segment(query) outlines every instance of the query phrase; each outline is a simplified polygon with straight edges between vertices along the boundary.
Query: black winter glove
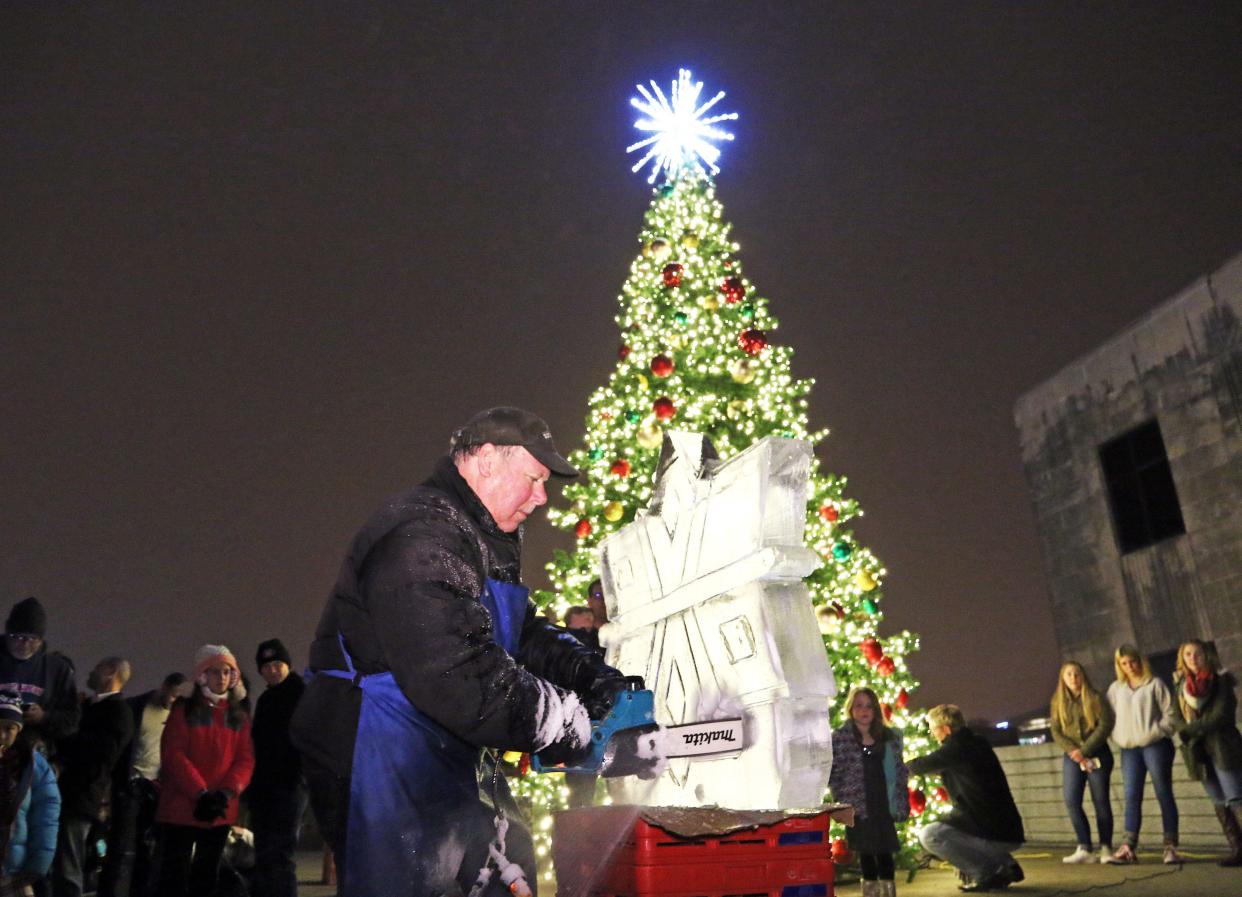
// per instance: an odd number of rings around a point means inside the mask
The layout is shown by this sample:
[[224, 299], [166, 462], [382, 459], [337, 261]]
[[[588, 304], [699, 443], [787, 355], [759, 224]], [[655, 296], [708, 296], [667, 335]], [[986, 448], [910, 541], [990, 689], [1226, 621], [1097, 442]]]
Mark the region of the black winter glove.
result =
[[229, 801], [229, 795], [224, 790], [213, 790], [205, 792], [199, 796], [193, 814], [194, 818], [199, 822], [210, 823], [226, 815]]
[[614, 668], [604, 666], [586, 690], [579, 696], [591, 720], [603, 720], [611, 710], [619, 693], [624, 690], [626, 677]]

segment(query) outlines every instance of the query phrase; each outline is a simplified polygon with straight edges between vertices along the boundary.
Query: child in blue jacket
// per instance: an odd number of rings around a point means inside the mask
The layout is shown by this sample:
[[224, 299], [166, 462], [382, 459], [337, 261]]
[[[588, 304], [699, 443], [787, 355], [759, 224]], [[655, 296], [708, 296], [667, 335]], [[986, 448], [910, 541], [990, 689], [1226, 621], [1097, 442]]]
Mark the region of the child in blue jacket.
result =
[[33, 893], [32, 884], [47, 875], [56, 848], [61, 799], [54, 774], [44, 757], [25, 744], [15, 743], [24, 723], [20, 698], [9, 691], [0, 695], [0, 858], [0, 897], [28, 897]]

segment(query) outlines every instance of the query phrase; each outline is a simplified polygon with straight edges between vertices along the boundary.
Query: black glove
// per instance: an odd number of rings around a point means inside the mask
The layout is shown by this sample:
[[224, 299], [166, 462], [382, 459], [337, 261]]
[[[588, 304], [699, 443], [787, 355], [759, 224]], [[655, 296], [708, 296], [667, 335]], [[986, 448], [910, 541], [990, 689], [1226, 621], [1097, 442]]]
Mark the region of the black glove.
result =
[[195, 820], [206, 823], [210, 823], [226, 815], [229, 801], [229, 795], [224, 790], [213, 790], [202, 793], [198, 799], [193, 814]]
[[580, 696], [591, 720], [603, 720], [611, 710], [619, 693], [626, 688], [626, 677], [614, 668], [603, 666], [596, 677]]
[[557, 766], [576, 767], [587, 757], [590, 751], [590, 744], [579, 746], [568, 740], [563, 740], [549, 745], [537, 753], [540, 762], [545, 766]]

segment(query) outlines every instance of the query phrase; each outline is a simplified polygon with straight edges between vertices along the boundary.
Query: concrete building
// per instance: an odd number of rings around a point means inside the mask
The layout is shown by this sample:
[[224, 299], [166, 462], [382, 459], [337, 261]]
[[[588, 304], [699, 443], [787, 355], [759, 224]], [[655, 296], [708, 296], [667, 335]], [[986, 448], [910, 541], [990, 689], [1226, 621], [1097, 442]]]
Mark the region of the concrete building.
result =
[[1061, 656], [1081, 661], [1101, 690], [1112, 678], [1112, 651], [1121, 643], [1136, 644], [1167, 677], [1179, 641], [1196, 636], [1214, 641], [1226, 667], [1242, 671], [1242, 258], [1240, 254], [1215, 272], [1196, 281], [1111, 340], [1072, 363], [1018, 400], [1015, 410], [1025, 472], [1031, 491]]

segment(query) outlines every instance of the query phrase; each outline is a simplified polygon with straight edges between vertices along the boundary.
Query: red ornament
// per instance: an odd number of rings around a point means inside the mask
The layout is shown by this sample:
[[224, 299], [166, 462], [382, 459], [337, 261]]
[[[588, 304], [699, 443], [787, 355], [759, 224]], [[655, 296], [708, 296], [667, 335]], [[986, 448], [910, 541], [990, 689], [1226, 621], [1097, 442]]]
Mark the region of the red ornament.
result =
[[627, 359], [631, 352], [631, 348], [627, 345], [622, 344], [617, 351], [618, 359], [623, 361]]
[[653, 375], [659, 378], [667, 377], [674, 371], [674, 363], [672, 359], [666, 355], [660, 354], [653, 358], [650, 365], [650, 369]]
[[899, 692], [896, 699], [896, 706], [900, 709], [904, 709], [908, 706], [909, 694], [903, 687]]
[[884, 656], [877, 662], [876, 667], [877, 672], [882, 676], [887, 677], [892, 676], [895, 671], [895, 664], [891, 657]]
[[893, 713], [893, 709], [891, 705], [887, 703], [882, 703], [881, 708], [885, 721], [887, 722], [891, 721]]
[[852, 853], [845, 839], [839, 838], [833, 841], [831, 845], [831, 857], [834, 863], [838, 865], [848, 865], [852, 858]]
[[947, 789], [942, 786], [939, 786], [934, 789], [934, 796], [938, 801], [946, 803], [950, 802], [950, 797]]
[[912, 815], [919, 815], [923, 813], [926, 808], [926, 796], [921, 789], [911, 788], [909, 791], [909, 802]]
[[766, 334], [762, 330], [751, 328], [738, 335], [738, 343], [744, 352], [752, 356], [758, 356], [767, 346]]
[[833, 504], [825, 504], [819, 508], [819, 515], [827, 522], [835, 522], [839, 517], [839, 511]]
[[631, 471], [631, 463], [627, 460], [623, 458], [614, 461], [609, 471], [615, 476], [623, 478], [628, 476]]
[[662, 270], [662, 278], [664, 286], [671, 288], [678, 287], [681, 282], [684, 269], [682, 265], [677, 263], [668, 263]]
[[653, 411], [658, 420], [667, 421], [673, 418], [676, 413], [676, 407], [672, 401], [667, 397], [661, 397], [653, 402]]
[[741, 301], [745, 295], [745, 288], [740, 277], [733, 276], [724, 280], [719, 289], [728, 303], [735, 304]]
[[882, 647], [877, 639], [869, 637], [863, 640], [859, 643], [859, 647], [865, 661], [870, 665], [875, 666], [883, 656]]
[[579, 520], [576, 524], [574, 530], [576, 537], [580, 539], [584, 539], [590, 535], [592, 531], [592, 526], [589, 520], [584, 518]]
[[531, 755], [528, 753], [523, 753], [519, 759], [517, 767], [517, 773], [519, 777], [524, 777], [529, 771], [531, 767]]

